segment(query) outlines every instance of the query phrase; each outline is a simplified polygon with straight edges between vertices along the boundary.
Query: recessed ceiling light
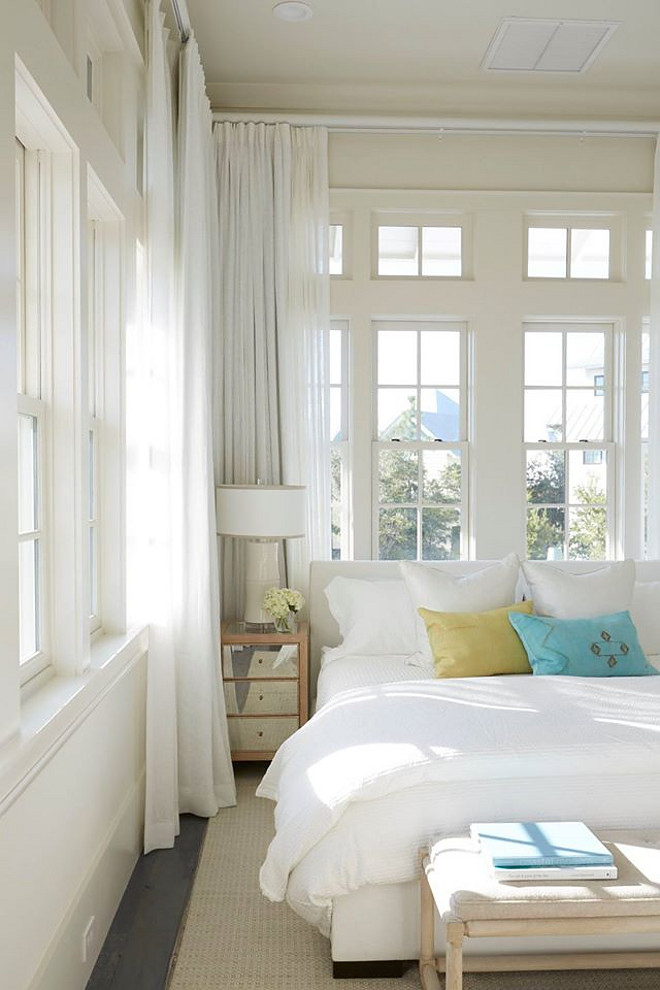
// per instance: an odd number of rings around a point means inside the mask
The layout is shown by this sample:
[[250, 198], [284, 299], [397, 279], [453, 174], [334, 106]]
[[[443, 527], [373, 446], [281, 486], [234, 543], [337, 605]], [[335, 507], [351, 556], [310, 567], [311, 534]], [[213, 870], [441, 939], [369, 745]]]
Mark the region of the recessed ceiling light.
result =
[[313, 10], [311, 6], [302, 0], [286, 0], [286, 2], [277, 3], [273, 8], [272, 13], [280, 19], [290, 22], [298, 22], [310, 19], [313, 15]]

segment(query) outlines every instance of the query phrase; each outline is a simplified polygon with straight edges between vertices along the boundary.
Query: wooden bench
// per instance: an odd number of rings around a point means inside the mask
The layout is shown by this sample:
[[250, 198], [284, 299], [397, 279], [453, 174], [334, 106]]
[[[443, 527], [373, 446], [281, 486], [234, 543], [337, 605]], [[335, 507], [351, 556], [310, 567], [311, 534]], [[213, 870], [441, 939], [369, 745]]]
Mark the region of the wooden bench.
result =
[[[612, 849], [618, 870], [617, 880], [547, 882], [503, 882], [490, 877], [475, 842], [465, 835], [442, 839], [422, 851], [420, 976], [423, 990], [439, 990], [438, 970], [446, 969], [446, 990], [461, 990], [463, 971], [506, 971], [660, 967], [660, 951], [494, 955], [473, 954], [463, 957], [464, 938], [497, 937], [606, 935], [613, 933], [657, 933], [660, 948], [660, 832], [626, 830], [615, 832], [599, 832], [599, 838]], [[445, 927], [446, 958], [435, 958], [435, 910]]]

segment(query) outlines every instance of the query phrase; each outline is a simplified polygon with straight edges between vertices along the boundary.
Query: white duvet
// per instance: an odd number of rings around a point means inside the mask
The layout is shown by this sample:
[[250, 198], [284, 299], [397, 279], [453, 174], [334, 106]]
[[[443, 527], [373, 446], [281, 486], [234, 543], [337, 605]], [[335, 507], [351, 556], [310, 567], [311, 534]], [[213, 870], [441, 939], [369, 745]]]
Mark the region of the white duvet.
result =
[[270, 900], [287, 900], [297, 912], [329, 934], [332, 900], [365, 884], [402, 882], [416, 877], [418, 848], [432, 836], [463, 830], [472, 820], [582, 820], [599, 827], [652, 826], [660, 820], [660, 677], [589, 679], [565, 677], [509, 676], [382, 684], [344, 692], [333, 699], [279, 749], [256, 793], [276, 801], [275, 818], [276, 831], [260, 873], [262, 891]]

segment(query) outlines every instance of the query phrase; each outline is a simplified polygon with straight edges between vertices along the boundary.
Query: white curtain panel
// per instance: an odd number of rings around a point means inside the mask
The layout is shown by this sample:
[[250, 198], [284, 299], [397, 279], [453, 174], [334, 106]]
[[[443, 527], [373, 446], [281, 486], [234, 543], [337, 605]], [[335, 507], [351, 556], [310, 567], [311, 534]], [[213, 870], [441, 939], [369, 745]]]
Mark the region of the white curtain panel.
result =
[[[307, 539], [287, 541], [287, 582], [306, 593], [309, 559], [330, 557], [330, 497], [326, 375], [329, 316], [327, 261], [328, 231], [327, 131], [323, 128], [224, 122], [215, 125], [219, 210], [221, 306], [215, 365], [216, 477], [219, 483], [303, 484], [308, 488]], [[243, 567], [241, 542], [223, 540], [223, 602], [228, 614], [242, 615]]]
[[656, 141], [654, 180], [654, 198], [652, 220], [652, 235], [653, 241], [650, 316], [649, 419], [648, 527], [647, 554], [652, 559], [660, 558], [660, 135]]
[[[130, 386], [131, 475], [129, 489], [131, 556], [129, 563], [132, 620], [150, 626], [147, 687], [145, 850], [171, 847], [179, 830], [179, 814], [188, 811], [207, 816], [234, 800], [233, 780], [223, 716], [218, 664], [218, 586], [211, 460], [209, 359], [215, 261], [212, 245], [217, 236], [209, 217], [212, 207], [212, 152], [209, 111], [204, 101], [197, 47], [181, 59], [179, 149], [175, 149], [167, 39], [159, 0], [149, 0], [147, 7], [147, 99], [145, 133], [145, 313], [129, 356]], [[179, 175], [175, 178], [174, 161], [179, 161]]]
[[211, 109], [205, 91], [204, 76], [196, 40], [191, 34], [181, 53], [179, 71], [178, 136], [177, 313], [175, 337], [177, 354], [173, 370], [176, 417], [174, 440], [176, 445], [180, 501], [174, 509], [180, 514], [175, 531], [179, 536], [174, 563], [175, 590], [173, 604], [178, 734], [179, 811], [210, 818], [221, 807], [235, 804], [235, 791], [220, 670], [220, 596], [217, 553], [212, 428], [212, 338], [218, 298], [218, 220]]

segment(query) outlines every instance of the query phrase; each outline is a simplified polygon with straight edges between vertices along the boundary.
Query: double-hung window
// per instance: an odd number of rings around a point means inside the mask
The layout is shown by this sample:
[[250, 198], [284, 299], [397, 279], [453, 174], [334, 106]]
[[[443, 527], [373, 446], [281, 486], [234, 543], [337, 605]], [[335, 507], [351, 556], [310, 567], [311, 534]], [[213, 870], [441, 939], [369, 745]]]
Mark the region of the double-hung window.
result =
[[349, 490], [349, 427], [348, 390], [348, 353], [349, 337], [348, 320], [331, 320], [329, 335], [329, 418], [330, 440], [331, 496], [331, 546], [333, 559], [348, 559], [351, 554], [350, 501]]
[[47, 278], [46, 254], [41, 223], [45, 186], [38, 152], [29, 151], [16, 139], [16, 178], [17, 230], [16, 289], [17, 303], [18, 519], [19, 609], [19, 656], [22, 684], [47, 667], [47, 530], [46, 477], [47, 412], [43, 384], [45, 300], [44, 283]]
[[466, 392], [465, 327], [459, 323], [384, 321], [374, 324], [376, 360], [375, 419], [373, 466], [373, 539], [379, 559], [452, 559], [462, 557], [466, 546], [467, 458], [465, 396]]
[[612, 554], [614, 507], [612, 420], [611, 326], [604, 324], [557, 324], [530, 324], [525, 327], [524, 434], [526, 454], [527, 532], [527, 556], [533, 559], [602, 559]]

